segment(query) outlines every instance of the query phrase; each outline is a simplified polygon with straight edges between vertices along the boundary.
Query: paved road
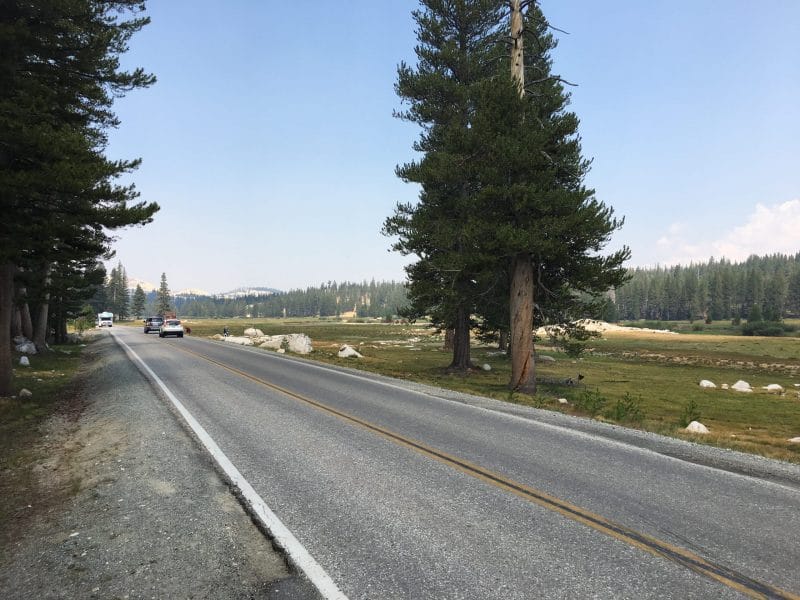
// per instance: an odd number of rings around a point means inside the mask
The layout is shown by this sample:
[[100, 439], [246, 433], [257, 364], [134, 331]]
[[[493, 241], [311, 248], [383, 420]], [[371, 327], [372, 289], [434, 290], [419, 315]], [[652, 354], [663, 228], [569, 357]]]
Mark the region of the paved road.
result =
[[135, 351], [197, 419], [256, 490], [349, 598], [691, 598], [800, 597], [800, 490], [791, 480], [800, 481], [800, 470], [780, 464], [789, 483], [767, 481], [677, 459], [601, 435], [550, 423], [531, 410], [523, 417], [438, 397], [380, 377], [360, 375], [248, 348], [191, 338], [163, 340], [132, 329], [115, 328], [113, 334]]

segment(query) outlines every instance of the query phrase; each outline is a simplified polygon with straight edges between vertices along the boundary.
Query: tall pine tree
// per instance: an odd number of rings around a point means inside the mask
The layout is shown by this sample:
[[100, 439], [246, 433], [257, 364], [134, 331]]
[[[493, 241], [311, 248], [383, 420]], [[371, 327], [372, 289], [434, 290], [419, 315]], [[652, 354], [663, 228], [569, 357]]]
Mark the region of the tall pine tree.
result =
[[43, 344], [43, 334], [47, 329], [49, 299], [59, 262], [80, 262], [107, 252], [111, 239], [108, 231], [129, 225], [148, 223], [159, 206], [142, 202], [134, 203], [138, 195], [133, 186], [117, 186], [115, 178], [136, 168], [138, 161], [113, 161], [106, 158], [107, 128], [119, 125], [111, 109], [114, 99], [133, 89], [150, 85], [155, 79], [139, 69], [129, 72], [120, 69], [120, 55], [126, 51], [129, 39], [148, 22], [137, 15], [145, 8], [142, 0], [40, 0], [36, 2], [4, 1], [0, 17], [0, 143], [0, 197], [3, 203], [3, 217], [0, 221], [0, 396], [12, 393], [10, 335], [15, 278], [23, 274], [39, 292], [35, 320], [34, 340]]
[[172, 304], [171, 293], [168, 286], [165, 273], [162, 273], [159, 288], [156, 295], [156, 309], [158, 314], [164, 316], [171, 312], [172, 312]]
[[422, 127], [422, 132], [413, 149], [423, 154], [422, 158], [399, 167], [396, 172], [403, 181], [419, 184], [421, 189], [418, 204], [398, 204], [394, 215], [384, 223], [384, 233], [398, 237], [392, 248], [404, 254], [417, 256], [417, 262], [407, 267], [410, 316], [429, 315], [439, 327], [454, 330], [452, 370], [466, 371], [470, 366], [470, 330], [477, 299], [476, 279], [485, 268], [480, 257], [471, 252], [476, 243], [471, 224], [483, 217], [475, 211], [475, 200], [478, 189], [470, 164], [471, 132], [477, 86], [493, 74], [502, 51], [498, 38], [504, 2], [495, 0], [423, 0], [421, 9], [413, 13], [418, 28], [417, 65], [412, 67], [404, 63], [398, 69], [397, 93], [410, 107], [397, 115]]
[[602, 303], [602, 294], [626, 280], [622, 265], [629, 255], [627, 248], [605, 257], [599, 253], [621, 223], [613, 218], [613, 210], [595, 198], [594, 191], [583, 184], [590, 162], [581, 157], [577, 117], [567, 110], [569, 99], [558, 76], [553, 74], [550, 53], [556, 43], [536, 2], [513, 0], [510, 18], [511, 69], [483, 83], [474, 122], [475, 150], [473, 166], [481, 185], [477, 210], [481, 214], [480, 255], [495, 257], [495, 272], [508, 272], [512, 367], [511, 389], [535, 392], [535, 372], [533, 360], [533, 313], [549, 310], [560, 319], [583, 316], [588, 299]]
[[145, 308], [146, 296], [144, 291], [140, 284], [137, 285], [132, 298], [131, 311], [132, 316], [138, 319], [143, 317]]

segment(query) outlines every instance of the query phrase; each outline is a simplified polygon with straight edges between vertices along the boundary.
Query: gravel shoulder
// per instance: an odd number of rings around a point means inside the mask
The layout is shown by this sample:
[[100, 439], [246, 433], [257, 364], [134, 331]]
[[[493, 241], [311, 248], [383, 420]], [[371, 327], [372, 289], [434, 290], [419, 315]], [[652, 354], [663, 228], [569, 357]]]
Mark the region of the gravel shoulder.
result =
[[12, 531], [0, 532], [0, 597], [26, 599], [75, 598], [316, 598], [316, 592], [305, 579], [291, 572], [283, 557], [258, 530], [214, 468], [213, 463], [108, 334], [86, 347], [83, 376], [76, 392], [59, 413], [48, 421], [38, 454], [43, 458], [33, 466], [35, 484], [18, 510]]

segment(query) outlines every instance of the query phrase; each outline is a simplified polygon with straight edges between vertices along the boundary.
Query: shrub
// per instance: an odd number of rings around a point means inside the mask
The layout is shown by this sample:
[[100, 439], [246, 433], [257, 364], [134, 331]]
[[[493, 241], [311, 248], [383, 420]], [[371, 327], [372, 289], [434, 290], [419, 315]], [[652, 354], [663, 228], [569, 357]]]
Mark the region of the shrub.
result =
[[641, 396], [634, 399], [627, 391], [623, 398], [618, 400], [604, 415], [605, 417], [618, 422], [642, 423], [644, 417], [644, 412], [641, 407]]
[[582, 394], [575, 400], [575, 406], [582, 411], [587, 413], [593, 417], [600, 413], [607, 402], [607, 399], [600, 394], [598, 390], [584, 390]]
[[74, 320], [74, 326], [77, 332], [81, 334], [88, 329], [93, 328], [93, 322], [86, 317], [82, 316]]
[[771, 321], [749, 321], [741, 327], [742, 335], [747, 336], [757, 336], [778, 337], [797, 330], [797, 326], [786, 324], [781, 322]]
[[684, 408], [678, 420], [678, 426], [681, 428], [685, 428], [693, 421], [700, 420], [701, 416], [698, 406], [694, 399], [690, 399]]

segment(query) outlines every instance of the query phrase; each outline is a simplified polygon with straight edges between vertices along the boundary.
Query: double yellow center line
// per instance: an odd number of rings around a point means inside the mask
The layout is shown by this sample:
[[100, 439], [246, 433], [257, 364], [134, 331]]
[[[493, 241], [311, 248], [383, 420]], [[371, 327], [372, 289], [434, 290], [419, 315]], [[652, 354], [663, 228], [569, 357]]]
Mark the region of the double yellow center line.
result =
[[227, 364], [182, 347], [183, 351], [214, 364], [263, 386], [300, 401], [352, 424], [357, 425], [399, 445], [413, 450], [496, 487], [512, 493], [524, 499], [656, 556], [662, 557], [754, 598], [800, 600], [800, 595], [785, 591], [753, 579], [730, 568], [712, 563], [698, 555], [654, 537], [635, 531], [575, 505], [458, 457], [449, 454], [420, 442], [267, 381]]

